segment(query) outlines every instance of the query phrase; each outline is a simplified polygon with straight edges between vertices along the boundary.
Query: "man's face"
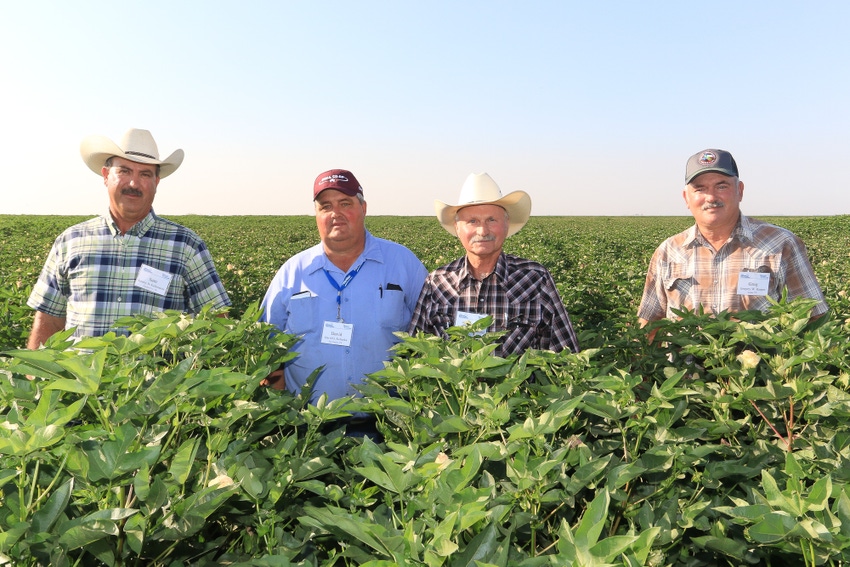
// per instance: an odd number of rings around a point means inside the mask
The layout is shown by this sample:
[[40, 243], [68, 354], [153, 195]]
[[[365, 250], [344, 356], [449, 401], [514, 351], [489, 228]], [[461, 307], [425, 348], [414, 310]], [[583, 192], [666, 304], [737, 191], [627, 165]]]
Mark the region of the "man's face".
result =
[[736, 223], [739, 215], [739, 207], [743, 194], [743, 184], [736, 177], [732, 177], [716, 172], [708, 172], [695, 177], [685, 188], [683, 194], [686, 204], [699, 227], [712, 228]]
[[116, 221], [124, 221], [134, 224], [142, 219], [150, 212], [156, 192], [159, 179], [157, 175], [156, 165], [136, 163], [119, 157], [113, 157], [111, 167], [103, 167], [102, 172], [104, 183], [107, 188], [110, 202], [110, 210]]
[[360, 241], [365, 238], [365, 227], [366, 203], [361, 203], [357, 196], [349, 196], [335, 189], [328, 189], [321, 192], [315, 200], [316, 220], [320, 237], [323, 243], [328, 246], [334, 243], [348, 244]]
[[505, 209], [497, 205], [486, 204], [465, 207], [458, 211], [455, 226], [459, 239], [469, 255], [484, 257], [500, 254], [508, 232], [509, 224]]

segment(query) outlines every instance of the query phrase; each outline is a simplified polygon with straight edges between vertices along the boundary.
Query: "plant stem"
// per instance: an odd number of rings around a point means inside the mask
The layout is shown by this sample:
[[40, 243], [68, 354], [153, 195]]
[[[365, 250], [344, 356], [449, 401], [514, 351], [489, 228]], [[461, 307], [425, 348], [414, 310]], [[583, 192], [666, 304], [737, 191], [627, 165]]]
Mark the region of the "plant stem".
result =
[[770, 421], [763, 413], [753, 400], [750, 400], [751, 403], [756, 410], [763, 419], [773, 431], [777, 438], [783, 441], [786, 446], [788, 451], [791, 451], [791, 445], [788, 439], [785, 439], [778, 431]]

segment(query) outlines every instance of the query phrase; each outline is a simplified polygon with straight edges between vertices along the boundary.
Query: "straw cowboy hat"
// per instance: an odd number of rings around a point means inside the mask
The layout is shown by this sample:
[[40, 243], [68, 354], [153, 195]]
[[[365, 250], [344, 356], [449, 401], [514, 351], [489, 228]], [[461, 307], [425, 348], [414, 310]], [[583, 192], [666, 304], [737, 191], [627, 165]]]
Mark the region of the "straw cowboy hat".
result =
[[487, 173], [470, 174], [462, 187], [458, 204], [452, 206], [435, 199], [435, 209], [437, 217], [443, 228], [456, 237], [455, 216], [460, 209], [468, 206], [490, 204], [499, 206], [505, 209], [509, 216], [509, 228], [506, 236], [511, 236], [520, 230], [529, 219], [531, 207], [531, 200], [529, 195], [523, 191], [515, 191], [508, 194], [503, 197], [497, 184]]
[[83, 160], [92, 171], [99, 175], [108, 158], [115, 156], [138, 163], [160, 165], [160, 178], [166, 177], [175, 171], [181, 164], [184, 158], [184, 153], [182, 149], [177, 149], [164, 160], [160, 160], [157, 146], [150, 132], [146, 130], [130, 128], [122, 137], [120, 142], [116, 144], [104, 136], [89, 136], [81, 142], [80, 150]]

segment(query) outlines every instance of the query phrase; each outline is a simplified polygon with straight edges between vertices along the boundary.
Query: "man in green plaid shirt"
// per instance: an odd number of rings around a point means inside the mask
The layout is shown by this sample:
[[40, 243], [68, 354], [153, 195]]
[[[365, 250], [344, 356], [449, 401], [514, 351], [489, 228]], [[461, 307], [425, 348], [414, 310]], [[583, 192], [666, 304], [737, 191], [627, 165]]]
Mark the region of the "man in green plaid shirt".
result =
[[39, 278], [27, 302], [36, 312], [27, 348], [38, 348], [55, 332], [74, 327], [74, 337], [100, 336], [112, 331], [119, 333], [126, 332], [113, 326], [117, 318], [137, 314], [148, 315], [166, 310], [196, 313], [207, 303], [219, 308], [228, 307], [231, 303], [216, 271], [210, 253], [202, 239], [188, 228], [161, 218], [154, 213], [152, 206], [159, 180], [174, 172], [183, 161], [183, 150], [177, 150], [161, 161], [156, 144], [148, 130], [130, 129], [117, 144], [102, 136], [90, 136], [81, 143], [81, 154], [87, 166], [102, 177], [109, 196], [109, 210], [105, 214], [66, 229], [55, 241]]

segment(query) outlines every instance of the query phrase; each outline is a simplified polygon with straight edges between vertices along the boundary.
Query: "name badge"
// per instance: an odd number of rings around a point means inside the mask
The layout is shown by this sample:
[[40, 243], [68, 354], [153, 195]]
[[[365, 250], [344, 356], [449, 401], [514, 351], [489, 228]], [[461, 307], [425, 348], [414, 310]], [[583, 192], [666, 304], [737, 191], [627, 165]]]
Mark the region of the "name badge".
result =
[[759, 296], [763, 296], [768, 295], [770, 279], [770, 274], [761, 272], [740, 272], [737, 291], [738, 295]]
[[[454, 325], [457, 326], [463, 326], [467, 324], [471, 324], [487, 316], [486, 314], [480, 314], [469, 312], [462, 311], [458, 311]], [[483, 329], [471, 335], [472, 336], [480, 336], [484, 334]]]
[[160, 270], [154, 268], [143, 263], [140, 268], [135, 282], [135, 286], [156, 294], [164, 297], [173, 278], [173, 274]]
[[321, 343], [326, 344], [342, 346], [350, 346], [353, 333], [353, 324], [330, 321], [324, 321]]

